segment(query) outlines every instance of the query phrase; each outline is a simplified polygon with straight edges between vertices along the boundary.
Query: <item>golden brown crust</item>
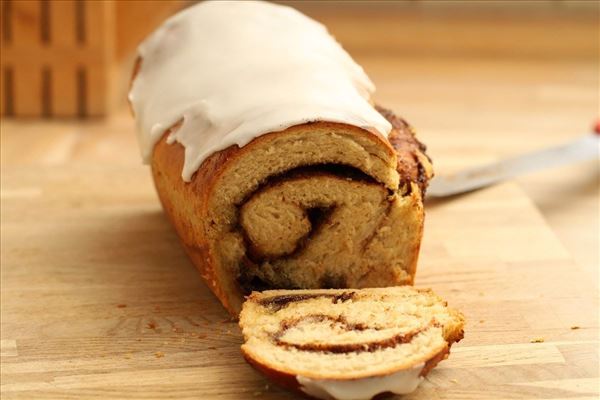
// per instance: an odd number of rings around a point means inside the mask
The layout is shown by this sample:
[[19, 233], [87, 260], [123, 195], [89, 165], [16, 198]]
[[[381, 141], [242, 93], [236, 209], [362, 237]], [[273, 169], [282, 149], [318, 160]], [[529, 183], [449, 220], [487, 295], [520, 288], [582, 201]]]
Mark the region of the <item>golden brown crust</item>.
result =
[[417, 139], [413, 128], [403, 119], [394, 114], [391, 110], [384, 108], [380, 106], [376, 106], [377, 111], [387, 119], [392, 124], [393, 128], [388, 137], [389, 142], [396, 151], [398, 162], [396, 169], [400, 175], [400, 180], [405, 183], [412, 182], [416, 182], [424, 195], [429, 181], [432, 176], [430, 170], [432, 166], [424, 164], [431, 164], [431, 160], [426, 153], [427, 147]]
[[440, 362], [447, 358], [450, 352], [450, 344], [443, 349], [443, 350], [438, 353], [433, 357], [427, 361], [426, 362], [420, 374], [420, 376], [424, 377]]
[[230, 311], [234, 309], [235, 305], [231, 304], [221, 285], [217, 282], [214, 267], [216, 261], [210, 251], [210, 247], [206, 236], [201, 227], [191, 224], [186, 217], [181, 215], [182, 205], [192, 199], [199, 218], [205, 217], [207, 213], [208, 199], [221, 170], [227, 163], [240, 149], [233, 146], [210, 156], [202, 165], [188, 184], [181, 177], [184, 159], [184, 148], [178, 143], [168, 144], [166, 140], [170, 131], [167, 131], [164, 136], [154, 148], [152, 160], [152, 172], [156, 189], [164, 210], [180, 237], [186, 252], [210, 289], [219, 299], [225, 308]]
[[279, 371], [272, 368], [265, 364], [259, 362], [253, 358], [249, 355], [242, 349], [242, 354], [246, 362], [258, 371], [267, 377], [272, 381], [286, 388], [302, 393], [300, 386], [295, 375], [284, 372]]

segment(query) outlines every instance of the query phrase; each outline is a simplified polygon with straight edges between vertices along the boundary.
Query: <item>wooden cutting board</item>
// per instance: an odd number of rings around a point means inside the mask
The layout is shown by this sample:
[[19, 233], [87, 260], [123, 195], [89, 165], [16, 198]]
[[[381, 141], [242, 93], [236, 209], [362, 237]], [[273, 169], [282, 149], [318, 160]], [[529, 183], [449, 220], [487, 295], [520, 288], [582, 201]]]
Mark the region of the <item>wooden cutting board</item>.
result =
[[[200, 280], [163, 215], [145, 167], [119, 163], [90, 165], [76, 162], [67, 165], [9, 168], [2, 170], [2, 338], [1, 393], [3, 399], [87, 398], [150, 399], [158, 398], [275, 399], [296, 397], [265, 380], [242, 360], [239, 349], [242, 340], [239, 329]], [[466, 338], [452, 349], [452, 356], [431, 373], [416, 392], [404, 399], [598, 399], [598, 368], [597, 297], [591, 277], [577, 267], [531, 202], [515, 184], [506, 184], [449, 201], [429, 203], [417, 285], [431, 287], [467, 316]]]
[[[131, 117], [86, 123], [1, 121], [1, 359], [0, 392], [2, 399], [290, 399], [298, 397], [274, 386], [244, 363], [239, 352], [242, 335], [190, 265], [161, 211], [147, 169], [139, 164]], [[577, 13], [573, 4], [527, 13], [528, 7], [515, 6], [516, 14], [504, 14], [497, 6], [488, 13], [443, 14], [451, 8], [428, 2], [424, 11], [414, 2], [390, 5], [404, 8], [385, 16], [361, 12], [344, 15], [344, 7], [332, 3], [330, 16], [321, 18], [367, 71], [378, 87], [378, 101], [408, 117], [429, 147], [439, 173], [564, 141], [583, 132], [598, 110], [597, 21], [594, 4], [589, 12]], [[591, 268], [583, 270], [575, 263], [525, 192], [515, 184], [506, 184], [448, 201], [428, 203], [425, 234], [416, 284], [431, 287], [467, 316], [466, 336], [408, 399], [597, 399], [599, 394], [597, 258], [580, 256], [587, 251], [573, 252]], [[554, 219], [572, 219], [569, 208], [578, 209], [597, 198], [597, 188], [583, 185], [598, 175], [552, 171], [526, 189]], [[582, 224], [580, 235], [568, 234], [597, 248], [588, 220], [598, 216], [584, 210], [574, 219]], [[569, 248], [585, 250], [569, 241]]]

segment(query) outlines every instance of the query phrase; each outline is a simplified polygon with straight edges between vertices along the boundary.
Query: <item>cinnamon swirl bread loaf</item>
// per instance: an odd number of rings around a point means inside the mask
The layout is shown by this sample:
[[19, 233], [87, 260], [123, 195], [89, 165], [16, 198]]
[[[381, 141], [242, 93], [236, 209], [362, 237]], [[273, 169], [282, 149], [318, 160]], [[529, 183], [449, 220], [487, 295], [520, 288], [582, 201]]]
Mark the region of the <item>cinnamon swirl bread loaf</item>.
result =
[[139, 47], [140, 60], [129, 97], [139, 126], [142, 154], [151, 167], [159, 197], [188, 254], [211, 289], [232, 314], [238, 315], [245, 295], [254, 290], [310, 288], [360, 288], [409, 284], [413, 282], [423, 227], [422, 197], [433, 170], [424, 148], [406, 122], [386, 110], [372, 106], [373, 85], [363, 71], [320, 24], [288, 7], [252, 1], [248, 2], [205, 2], [194, 6], [171, 18]]
[[405, 287], [352, 290], [277, 290], [251, 294], [240, 315], [240, 324], [245, 340], [242, 351], [247, 361], [277, 382], [315, 397], [324, 399], [365, 400], [384, 392], [404, 394], [414, 391], [422, 379], [437, 363], [447, 357], [451, 345], [463, 337], [464, 317], [457, 311], [447, 307], [445, 302], [429, 290], [421, 290]]

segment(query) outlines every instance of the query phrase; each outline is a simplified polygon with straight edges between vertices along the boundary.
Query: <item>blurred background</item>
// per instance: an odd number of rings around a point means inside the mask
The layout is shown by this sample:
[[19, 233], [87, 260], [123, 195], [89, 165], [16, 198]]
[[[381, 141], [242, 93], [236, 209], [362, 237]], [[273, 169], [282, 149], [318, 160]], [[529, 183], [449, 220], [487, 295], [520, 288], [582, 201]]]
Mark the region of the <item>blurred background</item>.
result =
[[[435, 1], [410, 0], [406, 1], [290, 1], [280, 2], [294, 7], [325, 24], [343, 45], [372, 76], [374, 81], [385, 82], [390, 75], [400, 87], [380, 83], [378, 95], [383, 101], [404, 101], [403, 107], [435, 102], [432, 97], [455, 95], [462, 100], [455, 102], [456, 112], [469, 112], [470, 116], [464, 123], [471, 124], [486, 118], [485, 113], [475, 113], [470, 98], [486, 79], [494, 77], [498, 85], [487, 92], [485, 107], [510, 106], [503, 101], [503, 94], [522, 79], [548, 79], [548, 85], [534, 92], [522, 92], [539, 98], [577, 96], [573, 91], [565, 90], [543, 75], [551, 65], [568, 81], [581, 76], [570, 76], [567, 68], [570, 62], [588, 63], [589, 68], [598, 68], [598, 1]], [[2, 81], [1, 113], [7, 117], [98, 117], [110, 115], [123, 107], [137, 44], [168, 16], [194, 2], [187, 0], [129, 0], [113, 1], [59, 0], [2, 0]], [[511, 69], [506, 60], [522, 62], [519, 69]], [[480, 73], [479, 83], [465, 78], [473, 76]], [[412, 93], [410, 99], [401, 95], [401, 91]], [[597, 79], [592, 73], [587, 79]], [[590, 86], [598, 81], [587, 81]]]

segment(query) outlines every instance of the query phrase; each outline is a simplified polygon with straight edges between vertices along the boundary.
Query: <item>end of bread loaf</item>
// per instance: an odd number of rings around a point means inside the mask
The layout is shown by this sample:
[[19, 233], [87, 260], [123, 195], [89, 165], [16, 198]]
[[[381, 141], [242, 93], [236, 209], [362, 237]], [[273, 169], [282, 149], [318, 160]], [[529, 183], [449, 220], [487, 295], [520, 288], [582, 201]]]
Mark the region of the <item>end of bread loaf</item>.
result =
[[164, 208], [182, 240], [188, 254], [211, 289], [231, 313], [237, 317], [244, 297], [252, 291], [279, 288], [288, 289], [381, 287], [413, 283], [423, 228], [423, 194], [432, 172], [424, 147], [415, 137], [409, 125], [389, 112], [379, 109], [394, 127], [388, 141], [357, 127], [320, 121], [296, 126], [261, 136], [242, 148], [232, 147], [214, 154], [205, 161], [190, 183], [183, 182], [179, 175], [184, 160], [184, 148], [167, 142], [168, 131], [154, 150], [152, 168], [156, 188]]
[[424, 376], [439, 362], [448, 356], [451, 345], [463, 338], [464, 318], [461, 313], [448, 307], [445, 302], [431, 291], [406, 286], [386, 288], [331, 290], [278, 290], [254, 293], [247, 300], [240, 315], [240, 323], [245, 339], [242, 349], [245, 359], [257, 369], [278, 383], [318, 398], [352, 400], [369, 399], [382, 392], [404, 394], [414, 391]]

